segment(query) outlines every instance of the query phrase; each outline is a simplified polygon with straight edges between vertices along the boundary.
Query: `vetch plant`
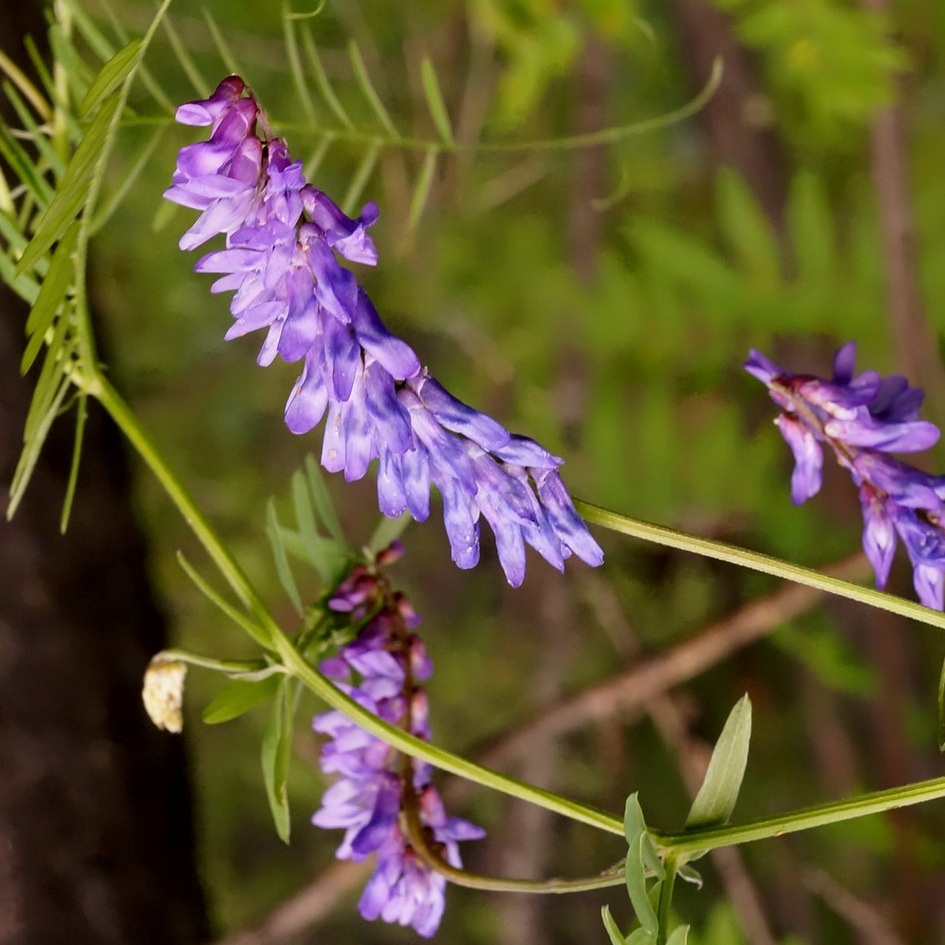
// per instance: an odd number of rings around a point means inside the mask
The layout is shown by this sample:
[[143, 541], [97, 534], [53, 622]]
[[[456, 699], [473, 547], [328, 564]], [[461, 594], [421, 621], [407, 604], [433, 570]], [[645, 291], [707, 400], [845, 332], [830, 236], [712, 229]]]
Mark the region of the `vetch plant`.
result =
[[[135, 181], [134, 172], [105, 203], [106, 165], [118, 130], [135, 119], [127, 98], [166, 9], [165, 1], [144, 37], [104, 53], [94, 80], [37, 89], [19, 74], [13, 80], [57, 120], [26, 122], [37, 153], [32, 156], [12, 134], [0, 140], [19, 180], [0, 189], [1, 276], [30, 306], [23, 372], [41, 360], [21, 461], [11, 485], [10, 515], [17, 509], [53, 420], [75, 407], [78, 445], [64, 504], [64, 525], [77, 480], [87, 398], [98, 400], [184, 519], [227, 587], [222, 591], [181, 555], [180, 566], [231, 625], [254, 641], [256, 657], [233, 660], [176, 649], [156, 654], [144, 680], [144, 704], [158, 726], [179, 732], [187, 666], [218, 672], [230, 682], [204, 710], [205, 722], [218, 724], [264, 704], [270, 711], [260, 750], [265, 791], [279, 837], [290, 839], [288, 785], [295, 713], [303, 689], [323, 703], [311, 724], [321, 740], [319, 766], [332, 780], [311, 820], [324, 830], [344, 830], [337, 857], [373, 865], [358, 906], [363, 917], [410, 926], [423, 937], [435, 934], [443, 914], [447, 883], [501, 892], [557, 894], [624, 885], [635, 918], [626, 932], [605, 906], [601, 933], [614, 945], [685, 945], [690, 925], [677, 919], [677, 879], [701, 882], [691, 863], [718, 848], [781, 836], [945, 797], [943, 777], [732, 824], [749, 757], [752, 711], [747, 695], [734, 704], [688, 811], [673, 831], [647, 824], [637, 790], [630, 791], [621, 816], [494, 771], [432, 742], [427, 682], [433, 665], [417, 632], [419, 617], [387, 573], [410, 539], [397, 537], [407, 521], [428, 519], [433, 491], [439, 494], [454, 563], [468, 569], [479, 561], [480, 517], [490, 525], [505, 578], [515, 588], [525, 580], [527, 545], [560, 571], [572, 553], [594, 568], [603, 564], [603, 553], [587, 524], [749, 568], [945, 628], [945, 477], [929, 476], [891, 454], [923, 451], [938, 440], [938, 428], [918, 416], [923, 393], [901, 377], [855, 372], [852, 342], [839, 350], [831, 379], [790, 373], [754, 351], [746, 365], [781, 410], [776, 422], [794, 455], [791, 497], [799, 505], [820, 491], [825, 447], [850, 472], [864, 508], [863, 545], [882, 589], [900, 538], [913, 564], [917, 593], [926, 607], [758, 553], [649, 523], [570, 497], [558, 470], [563, 460], [447, 392], [407, 343], [390, 332], [348, 264], [377, 265], [378, 251], [369, 231], [381, 211], [371, 200], [353, 217], [311, 183], [244, 80], [233, 74], [175, 111], [178, 123], [209, 129], [208, 138], [181, 148], [167, 199], [199, 213], [179, 242], [188, 252], [216, 239], [195, 269], [218, 276], [210, 291], [231, 294], [229, 339], [264, 329], [258, 361], [298, 363], [300, 372], [283, 411], [289, 432], [306, 436], [324, 421], [320, 466], [353, 482], [375, 465], [379, 507], [386, 519], [367, 548], [352, 549], [338, 521], [317, 463], [311, 459], [292, 478], [293, 525], [282, 525], [272, 504], [266, 523], [276, 570], [299, 617], [294, 627], [281, 622], [113, 383], [96, 350], [86, 279], [90, 240]], [[622, 839], [627, 853], [590, 876], [542, 879], [483, 875], [464, 868], [459, 845], [487, 836], [484, 828], [447, 813], [433, 775], [439, 769]], [[427, 143], [411, 216], [421, 214], [437, 159], [459, 148], [430, 62], [425, 61], [421, 80], [439, 137]], [[703, 95], [673, 114], [601, 135], [510, 147], [576, 148], [610, 141], [678, 119], [700, 107], [718, 76]], [[352, 55], [360, 82], [381, 124], [390, 121], [357, 53]], [[312, 567], [306, 583], [298, 583], [289, 560]], [[389, 128], [388, 146], [416, 145]], [[332, 108], [343, 125], [351, 121], [336, 98]], [[87, 33], [90, 48], [103, 50], [100, 33]], [[162, 124], [170, 127], [170, 107], [159, 101]]]

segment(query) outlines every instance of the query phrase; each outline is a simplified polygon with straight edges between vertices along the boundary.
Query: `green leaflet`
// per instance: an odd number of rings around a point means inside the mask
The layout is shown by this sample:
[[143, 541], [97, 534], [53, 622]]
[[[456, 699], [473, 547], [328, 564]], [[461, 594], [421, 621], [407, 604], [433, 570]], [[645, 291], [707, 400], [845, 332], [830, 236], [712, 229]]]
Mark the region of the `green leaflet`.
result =
[[287, 844], [290, 833], [290, 819], [287, 794], [287, 783], [291, 752], [294, 706], [298, 683], [294, 679], [282, 678], [262, 740], [261, 759], [265, 786], [277, 834]]
[[203, 710], [202, 717], [206, 724], [219, 724], [238, 717], [272, 698], [278, 691], [283, 679], [281, 675], [274, 674], [258, 681], [236, 680], [228, 684]]
[[410, 229], [415, 228], [423, 212], [432, 186], [438, 155], [437, 149], [431, 147], [426, 153], [420, 173], [417, 178], [411, 201], [408, 222]]
[[45, 341], [47, 332], [55, 320], [75, 279], [75, 262], [74, 255], [80, 227], [76, 220], [67, 229], [53, 255], [45, 278], [41, 284], [39, 293], [28, 317], [26, 330], [29, 340], [20, 365], [21, 374], [25, 374], [33, 364]]
[[77, 218], [84, 207], [95, 172], [103, 153], [104, 145], [111, 132], [111, 125], [121, 103], [119, 97], [113, 96], [102, 105], [75, 151], [55, 196], [40, 220], [35, 234], [23, 254], [16, 267], [17, 274], [29, 271], [63, 235], [72, 222]]
[[734, 808], [745, 772], [751, 732], [751, 703], [746, 693], [732, 709], [714, 749], [703, 783], [691, 807], [686, 822], [686, 828], [701, 828], [721, 825], [727, 822]]
[[86, 116], [107, 97], [112, 94], [133, 70], [143, 44], [140, 40], [132, 40], [107, 61], [96, 76], [79, 106], [80, 115]]
[[286, 546], [283, 540], [282, 531], [276, 512], [274, 499], [270, 499], [267, 505], [267, 533], [272, 547], [274, 560], [280, 581], [286, 593], [299, 615], [303, 615], [303, 607], [300, 594], [289, 564]]
[[625, 939], [612, 915], [608, 906], [604, 905], [601, 911], [602, 921], [610, 939], [611, 945], [625, 945]]
[[448, 113], [439, 84], [436, 72], [429, 57], [424, 57], [421, 63], [421, 79], [431, 117], [437, 130], [444, 142], [450, 145], [455, 144], [452, 128]]

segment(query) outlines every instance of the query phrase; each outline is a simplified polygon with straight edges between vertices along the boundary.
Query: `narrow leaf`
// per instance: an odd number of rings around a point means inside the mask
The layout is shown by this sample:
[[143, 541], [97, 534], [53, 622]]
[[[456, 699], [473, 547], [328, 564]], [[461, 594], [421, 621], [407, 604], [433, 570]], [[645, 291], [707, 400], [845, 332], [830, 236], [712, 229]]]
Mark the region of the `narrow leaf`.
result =
[[611, 945], [625, 945], [625, 939], [612, 915], [608, 906], [604, 905], [601, 910], [603, 923], [610, 939]]
[[287, 844], [289, 839], [290, 825], [287, 791], [287, 782], [292, 736], [292, 714], [291, 680], [283, 677], [280, 682], [261, 744], [261, 759], [264, 781], [272, 815], [278, 836]]
[[685, 824], [686, 828], [698, 828], [721, 825], [727, 822], [734, 808], [745, 772], [751, 733], [751, 704], [747, 694], [736, 703], [727, 720], [711, 757], [704, 781], [693, 803]]
[[60, 533], [65, 534], [69, 522], [76, 489], [84, 439], [84, 434], [87, 417], [87, 397], [84, 393], [79, 396], [76, 411], [76, 428], [69, 477], [60, 518]]
[[688, 925], [677, 927], [669, 937], [667, 941], [666, 945], [687, 945], [690, 926]]
[[321, 522], [336, 541], [346, 546], [344, 535], [326, 484], [325, 479], [318, 465], [312, 456], [308, 455], [305, 460], [305, 471], [315, 509]]
[[[137, 75], [157, 103], [167, 114], [172, 115], [176, 106], [168, 97], [160, 83], [156, 81], [146, 66], [142, 64], [139, 69]], [[120, 18], [108, 0], [101, 0], [103, 6], [116, 35], [121, 43], [125, 43], [129, 41], [127, 32]], [[145, 40], [149, 42], [164, 16], [169, 6], [168, 0], [163, 0], [157, 12], [148, 29]]]
[[77, 29], [94, 53], [103, 61], [111, 59], [115, 53], [115, 47], [98, 28], [94, 21], [83, 8], [81, 4], [72, 0], [67, 0], [71, 18], [76, 25]]
[[17, 265], [17, 273], [28, 271], [50, 248], [63, 234], [67, 228], [79, 214], [87, 197], [93, 174], [111, 129], [110, 125], [120, 104], [119, 97], [113, 96], [102, 105], [75, 151], [56, 194], [40, 221], [34, 236]]
[[345, 129], [354, 131], [354, 125], [335, 94], [323, 66], [312, 35], [310, 27], [307, 23], [302, 31], [302, 42], [313, 70], [320, 93], [329, 107]]
[[297, 585], [291, 571], [285, 546], [282, 539], [280, 524], [276, 512], [274, 499], [270, 499], [267, 505], [267, 532], [272, 548], [275, 566], [281, 583], [293, 605], [300, 616], [304, 611]]
[[655, 934], [658, 930], [659, 925], [656, 913], [650, 900], [646, 885], [646, 872], [644, 862], [643, 846], [648, 838], [644, 831], [630, 846], [626, 860], [626, 884], [630, 900], [638, 920], [644, 929]]
[[421, 78], [432, 120], [443, 141], [451, 145], [455, 144], [452, 128], [447, 109], [440, 88], [436, 72], [431, 61], [427, 56], [421, 61]]
[[34, 278], [25, 275], [15, 276], [15, 266], [9, 257], [0, 252], [0, 280], [13, 291], [29, 305], [33, 305], [39, 293], [40, 285]]
[[417, 179], [411, 201], [408, 224], [411, 229], [416, 227], [425, 206], [432, 186], [438, 155], [438, 149], [432, 147], [427, 150], [422, 167]]
[[80, 114], [84, 116], [90, 113], [101, 101], [114, 92], [133, 70], [141, 45], [141, 40], [132, 40], [107, 61], [103, 66], [91, 84], [79, 107]]
[[319, 168], [335, 138], [334, 133], [325, 133], [311, 157], [305, 162], [304, 171], [304, 175], [306, 179], [311, 180], [315, 179]]
[[292, 484], [293, 501], [300, 539], [306, 558], [318, 572], [323, 582], [327, 584], [333, 581], [345, 557], [345, 549], [335, 541], [325, 537], [319, 533], [312, 497], [304, 474], [299, 470], [293, 475]]
[[54, 194], [53, 187], [38, 172], [33, 162], [21, 144], [16, 140], [5, 126], [0, 125], [0, 156], [6, 159], [19, 180], [27, 189], [39, 206], [45, 208], [52, 201]]
[[283, 2], [283, 30], [287, 61], [298, 95], [309, 122], [314, 122], [316, 114], [313, 101], [309, 89], [301, 62], [293, 18], [288, 15], [288, 5]]
[[212, 88], [200, 71], [194, 59], [191, 55], [186, 46], [181, 40], [172, 22], [170, 17], [166, 17], [161, 24], [168, 36], [171, 47], [184, 73], [194, 87], [200, 98], [205, 99], [211, 94]]
[[820, 178], [810, 172], [798, 174], [791, 183], [787, 201], [786, 218], [799, 282], [810, 289], [824, 289], [837, 279], [835, 216], [830, 206], [825, 186]]
[[367, 544], [368, 549], [375, 554], [385, 549], [396, 539], [400, 537], [413, 518], [407, 512], [396, 518], [390, 518], [382, 516], [375, 527]]
[[58, 413], [64, 399], [71, 387], [71, 382], [64, 376], [53, 390], [51, 399], [43, 412], [33, 409], [38, 406], [36, 393], [31, 406], [28, 421], [30, 427], [29, 434], [25, 436], [25, 445], [12, 478], [9, 503], [7, 509], [7, 519], [12, 518], [22, 498], [34, 470], [50, 427]]
[[257, 642], [265, 647], [271, 646], [272, 642], [269, 634], [220, 596], [194, 568], [181, 552], [177, 552], [177, 561], [185, 573], [206, 598], [231, 620], [246, 631]]
[[2, 165], [0, 165], [0, 216], [5, 217], [11, 217], [15, 215], [16, 209], [11, 190], [4, 174]]
[[376, 144], [365, 152], [345, 195], [341, 207], [348, 216], [356, 216], [356, 206], [376, 164], [380, 151], [380, 146]]
[[646, 826], [642, 810], [638, 798], [638, 793], [634, 792], [628, 796], [625, 804], [624, 831], [628, 846], [632, 846], [646, 830]]
[[[149, 164], [155, 150], [163, 135], [165, 129], [159, 127], [154, 130], [129, 166], [119, 182], [111, 189], [107, 201], [96, 214], [90, 226], [90, 234], [94, 236], [109, 219], [123, 202], [143, 171]], [[163, 205], [174, 206], [167, 201], [163, 201]]]
[[395, 139], [399, 138], [396, 128], [371, 81], [359, 47], [352, 39], [348, 47], [350, 59], [362, 91], [373, 109], [379, 121], [391, 137]]
[[52, 109], [50, 105], [36, 87], [23, 72], [4, 52], [0, 49], [0, 71], [7, 75], [14, 84], [30, 102], [34, 109], [45, 122], [52, 118]]
[[215, 20], [205, 7], [202, 12], [218, 52], [227, 70], [232, 74], [238, 74], [240, 71], [240, 67], [230, 47], [226, 41]]
[[750, 279], [767, 286], [777, 285], [780, 277], [779, 249], [772, 227], [756, 199], [740, 176], [728, 168], [722, 168], [718, 174], [716, 190], [719, 222], [723, 233], [733, 254]]
[[202, 715], [203, 721], [210, 725], [223, 723], [238, 717], [270, 699], [276, 694], [283, 679], [281, 675], [272, 675], [256, 682], [237, 680], [232, 682], [222, 689], [204, 709]]
[[41, 285], [39, 294], [29, 314], [26, 325], [26, 330], [29, 340], [20, 365], [21, 374], [25, 374], [34, 362], [45, 341], [46, 334], [56, 317], [75, 278], [75, 262], [73, 257], [79, 232], [79, 224], [76, 220], [69, 228], [60, 241], [52, 258], [46, 276]]
[[639, 928], [631, 932], [626, 939], [626, 945], [657, 945], [656, 933], [644, 928]]
[[61, 177], [65, 169], [65, 164], [53, 146], [49, 136], [49, 127], [41, 128], [34, 115], [15, 88], [4, 82], [3, 87], [4, 93], [14, 108], [23, 128], [27, 132], [30, 143], [37, 149], [38, 155], [42, 160], [33, 160], [34, 165], [49, 167], [56, 179]]
[[53, 54], [53, 60], [65, 75], [72, 97], [79, 102], [83, 99], [93, 78], [92, 71], [76, 50], [71, 40], [65, 33], [60, 24], [54, 22], [48, 31], [49, 44]]

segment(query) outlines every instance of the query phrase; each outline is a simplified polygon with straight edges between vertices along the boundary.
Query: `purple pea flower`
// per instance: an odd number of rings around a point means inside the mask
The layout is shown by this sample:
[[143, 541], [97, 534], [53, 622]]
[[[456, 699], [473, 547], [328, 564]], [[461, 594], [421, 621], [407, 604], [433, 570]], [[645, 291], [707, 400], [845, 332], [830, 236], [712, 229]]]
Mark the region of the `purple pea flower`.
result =
[[938, 440], [939, 428], [918, 417], [924, 393], [900, 376], [881, 377], [875, 372], [854, 373], [855, 344], [850, 342], [837, 351], [832, 379], [788, 373], [754, 350], [744, 368], [764, 383], [781, 412], [775, 421], [796, 459], [792, 479], [792, 500], [799, 505], [816, 494], [821, 487], [824, 445], [830, 449], [840, 464], [848, 469], [858, 489], [864, 524], [862, 546], [875, 571], [877, 588], [883, 589], [887, 581], [898, 539], [902, 540], [913, 566], [914, 586], [923, 605], [942, 610], [945, 583], [945, 478], [931, 476], [887, 453], [892, 452], [914, 452], [928, 448]]
[[[335, 856], [357, 862], [376, 855], [375, 869], [362, 894], [358, 907], [363, 917], [411, 926], [424, 938], [434, 935], [445, 907], [445, 876], [429, 867], [404, 831], [406, 804], [424, 831], [426, 846], [455, 868], [462, 868], [458, 842], [484, 837], [484, 830], [466, 821], [446, 814], [441, 799], [431, 781], [431, 766], [409, 760], [336, 710], [315, 716], [312, 728], [330, 738], [322, 746], [320, 764], [323, 772], [339, 776], [322, 797], [322, 805], [312, 818], [314, 825], [346, 831]], [[432, 664], [419, 637], [410, 630], [420, 621], [407, 598], [394, 592], [374, 568], [358, 564], [338, 586], [327, 602], [329, 609], [352, 616], [374, 614], [355, 639], [322, 664], [322, 671], [356, 702], [384, 720], [428, 741], [430, 737], [428, 699], [420, 684], [432, 674]], [[388, 562], [401, 553], [399, 544], [377, 558]]]
[[[323, 467], [352, 481], [362, 478], [375, 460], [377, 465], [379, 508], [390, 517], [408, 512], [419, 522], [429, 517], [431, 484], [439, 489], [453, 560], [462, 568], [474, 567], [480, 556], [480, 517], [486, 520], [495, 535], [497, 554], [509, 583], [518, 587], [526, 573], [525, 545], [530, 545], [560, 571], [572, 552], [593, 567], [602, 563], [603, 553], [576, 512], [558, 471], [562, 461], [529, 439], [514, 436], [499, 423], [453, 397], [424, 369], [412, 348], [388, 330], [352, 272], [338, 260], [375, 265], [378, 253], [366, 230], [378, 220], [377, 204], [368, 202], [356, 219], [349, 218], [329, 197], [308, 183], [282, 140], [272, 137], [265, 114], [240, 78], [224, 79], [209, 99], [180, 106], [176, 117], [183, 124], [211, 127], [210, 140], [183, 147], [167, 198], [202, 213], [180, 242], [183, 249], [194, 249], [218, 233], [225, 236], [225, 247], [202, 256], [195, 269], [218, 275], [210, 291], [234, 293], [230, 307], [234, 322], [224, 337], [228, 340], [262, 329], [266, 332], [257, 363], [301, 362], [302, 369], [285, 406], [285, 423], [292, 433], [306, 434], [327, 417], [321, 457]], [[903, 413], [897, 391], [889, 390], [890, 409]]]

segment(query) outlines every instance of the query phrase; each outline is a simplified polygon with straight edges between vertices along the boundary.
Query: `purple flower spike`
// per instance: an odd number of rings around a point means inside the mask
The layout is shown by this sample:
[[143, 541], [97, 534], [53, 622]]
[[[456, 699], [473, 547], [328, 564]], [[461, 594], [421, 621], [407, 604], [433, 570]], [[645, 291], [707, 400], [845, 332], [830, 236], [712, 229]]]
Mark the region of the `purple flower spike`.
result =
[[821, 487], [824, 445], [831, 449], [840, 465], [848, 469], [859, 491], [864, 524], [862, 540], [865, 552], [874, 569], [878, 589], [886, 586], [898, 539], [902, 540], [914, 569], [914, 584], [920, 601], [927, 606], [942, 609], [945, 562], [945, 478], [930, 476], [894, 457], [887, 452], [915, 452], [931, 446], [939, 439], [939, 428], [918, 417], [924, 393], [897, 375], [882, 378], [874, 372], [854, 373], [855, 346], [851, 341], [836, 353], [833, 379], [790, 374], [754, 350], [744, 368], [768, 386], [770, 395], [781, 410], [776, 422], [794, 455], [795, 467], [792, 476], [792, 500], [799, 505], [817, 493]]
[[[313, 728], [330, 739], [323, 744], [320, 761], [323, 772], [340, 775], [322, 797], [322, 805], [312, 818], [316, 826], [346, 831], [335, 856], [357, 862], [376, 854], [375, 869], [362, 894], [358, 907], [362, 917], [410, 926], [424, 938], [434, 935], [445, 908], [445, 878], [424, 863], [404, 831], [402, 813], [407, 805], [421, 826], [426, 846], [456, 868], [462, 868], [458, 842], [484, 837], [484, 830], [466, 821], [446, 814], [441, 798], [431, 782], [431, 766], [415, 762], [406, 765], [400, 753], [358, 727], [340, 712], [332, 711], [314, 717]], [[420, 639], [408, 629], [420, 621], [404, 595], [393, 592], [374, 566], [359, 565], [352, 569], [328, 600], [329, 609], [354, 616], [361, 609], [374, 615], [353, 642], [341, 648], [337, 656], [324, 662], [321, 669], [345, 692], [376, 715], [426, 741], [430, 738], [428, 698], [419, 684], [433, 672], [431, 662]], [[378, 555], [377, 563], [397, 557], [401, 549], [397, 545]]]
[[[510, 583], [517, 587], [525, 577], [525, 545], [531, 545], [557, 569], [572, 552], [594, 567], [602, 562], [602, 553], [575, 509], [558, 475], [547, 476], [563, 462], [532, 440], [513, 435], [497, 421], [467, 405], [444, 389], [425, 369], [411, 346], [389, 331], [353, 273], [338, 260], [375, 265], [377, 250], [366, 230], [378, 220], [378, 205], [369, 201], [355, 220], [347, 216], [329, 197], [307, 182], [283, 140], [272, 137], [264, 113], [241, 79], [233, 75], [222, 82], [209, 99], [181, 106], [177, 117], [183, 124], [211, 126], [210, 139], [181, 149], [168, 199], [202, 212], [181, 240], [181, 248], [194, 249], [216, 235], [225, 235], [225, 247], [203, 256], [194, 268], [218, 275], [211, 292], [233, 292], [230, 310], [234, 320], [225, 336], [227, 341], [261, 329], [267, 332], [256, 360], [265, 367], [278, 358], [303, 365], [285, 407], [285, 423], [293, 434], [309, 433], [327, 414], [321, 465], [351, 481], [362, 478], [376, 459], [379, 508], [388, 517], [409, 512], [419, 522], [429, 517], [431, 483], [440, 491], [453, 560], [462, 568], [472, 567], [479, 561], [479, 518], [485, 516], [495, 535], [499, 560]], [[905, 405], [891, 389], [892, 409], [902, 414]]]

